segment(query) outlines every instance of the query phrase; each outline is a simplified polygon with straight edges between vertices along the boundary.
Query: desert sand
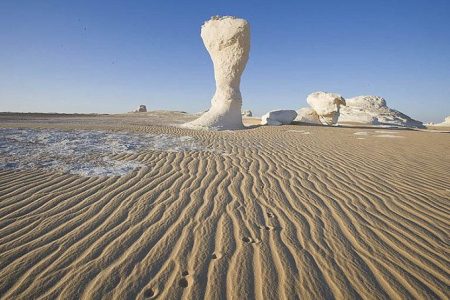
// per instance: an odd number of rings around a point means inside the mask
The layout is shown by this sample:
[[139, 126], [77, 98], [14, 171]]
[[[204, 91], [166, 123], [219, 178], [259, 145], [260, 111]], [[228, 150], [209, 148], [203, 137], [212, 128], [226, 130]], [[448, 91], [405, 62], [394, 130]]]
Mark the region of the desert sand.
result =
[[[81, 130], [191, 138], [196, 146], [167, 151], [162, 148], [114, 155], [114, 160], [138, 162], [141, 166], [121, 176], [86, 176], [37, 168], [0, 169], [0, 299], [99, 299], [180, 299], [359, 299], [448, 299], [450, 279], [449, 215], [450, 183], [450, 136], [449, 132], [363, 127], [331, 127], [297, 124], [273, 127], [256, 125], [235, 131], [200, 131], [176, 127], [197, 117], [180, 112], [149, 112], [140, 114], [103, 115], [0, 114], [0, 129], [21, 128], [77, 132]], [[260, 120], [244, 118], [244, 124], [257, 124]]]

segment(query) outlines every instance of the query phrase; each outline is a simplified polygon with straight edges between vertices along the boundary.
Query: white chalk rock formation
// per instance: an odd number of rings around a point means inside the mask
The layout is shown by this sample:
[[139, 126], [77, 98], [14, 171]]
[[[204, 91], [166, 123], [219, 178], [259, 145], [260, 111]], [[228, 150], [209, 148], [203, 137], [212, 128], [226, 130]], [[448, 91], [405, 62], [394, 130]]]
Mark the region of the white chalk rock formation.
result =
[[297, 112], [294, 110], [273, 110], [275, 111], [271, 111], [261, 117], [261, 125], [277, 125], [288, 124], [292, 123], [297, 116]]
[[447, 116], [444, 121], [444, 122], [439, 123], [435, 124], [430, 125], [432, 126], [448, 127], [450, 127], [450, 116]]
[[360, 96], [352, 98], [346, 100], [346, 106], [341, 108], [340, 112], [339, 121], [340, 124], [345, 123], [356, 123], [372, 125], [398, 126], [407, 127], [423, 127], [422, 122], [415, 120], [404, 114], [388, 107], [384, 98], [377, 96]]
[[252, 111], [250, 110], [243, 110], [241, 114], [242, 114], [242, 116], [248, 117], [252, 117]]
[[195, 128], [204, 128], [221, 130], [243, 128], [242, 117], [241, 113], [242, 99], [240, 89], [240, 79], [248, 60], [250, 47], [250, 27], [246, 20], [230, 16], [222, 17], [216, 16], [205, 22], [201, 29], [201, 36], [205, 46], [211, 57], [214, 67], [214, 73], [216, 84], [216, 90], [211, 102], [211, 108], [199, 118], [191, 122], [185, 124], [186, 127]]
[[147, 112], [146, 106], [144, 105], [140, 105], [139, 108], [134, 112]]
[[340, 112], [341, 105], [346, 105], [346, 101], [343, 97], [339, 95], [334, 93], [320, 92], [310, 93], [307, 98], [307, 102], [317, 114], [321, 123], [325, 125], [334, 125], [337, 123]]
[[304, 123], [321, 124], [319, 117], [315, 110], [311, 108], [307, 107], [308, 108], [301, 108], [296, 111], [297, 112], [297, 116], [295, 120], [296, 121], [302, 122]]

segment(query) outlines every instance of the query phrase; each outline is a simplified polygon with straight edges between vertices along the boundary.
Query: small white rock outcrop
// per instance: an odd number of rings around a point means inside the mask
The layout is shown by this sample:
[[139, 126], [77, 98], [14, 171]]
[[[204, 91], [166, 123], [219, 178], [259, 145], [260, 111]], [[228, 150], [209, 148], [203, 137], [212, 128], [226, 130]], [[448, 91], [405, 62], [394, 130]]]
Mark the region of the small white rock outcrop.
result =
[[252, 111], [250, 110], [243, 110], [241, 114], [242, 114], [242, 116], [248, 117], [252, 117]]
[[137, 112], [147, 112], [147, 109], [145, 105], [140, 105], [138, 109], [134, 111]]
[[439, 123], [435, 124], [431, 124], [431, 126], [446, 127], [450, 127], [450, 116], [447, 116], [444, 121], [444, 122]]
[[315, 110], [311, 108], [307, 107], [305, 108], [301, 108], [296, 111], [297, 112], [297, 116], [295, 120], [296, 121], [305, 123], [318, 124], [322, 124], [320, 121], [319, 117]]
[[217, 16], [204, 23], [201, 29], [201, 36], [205, 46], [211, 57], [214, 67], [214, 73], [216, 84], [216, 90], [211, 102], [211, 108], [199, 118], [183, 126], [196, 129], [203, 129], [228, 130], [244, 128], [241, 112], [242, 100], [240, 89], [240, 80], [249, 57], [250, 45], [250, 27], [248, 22], [243, 19], [229, 16], [221, 17]]
[[388, 107], [384, 98], [377, 96], [360, 96], [352, 98], [346, 100], [346, 106], [341, 108], [340, 112], [339, 121], [340, 124], [345, 123], [355, 123], [373, 125], [395, 126], [408, 127], [423, 127], [422, 122], [415, 120], [404, 114]]
[[346, 105], [346, 102], [344, 98], [338, 94], [325, 92], [316, 92], [310, 94], [307, 98], [307, 102], [317, 114], [321, 123], [325, 125], [336, 125], [340, 114], [340, 109], [341, 105]]
[[297, 116], [297, 112], [294, 110], [273, 110], [275, 111], [271, 111], [261, 117], [261, 125], [279, 125], [288, 124], [292, 123]]

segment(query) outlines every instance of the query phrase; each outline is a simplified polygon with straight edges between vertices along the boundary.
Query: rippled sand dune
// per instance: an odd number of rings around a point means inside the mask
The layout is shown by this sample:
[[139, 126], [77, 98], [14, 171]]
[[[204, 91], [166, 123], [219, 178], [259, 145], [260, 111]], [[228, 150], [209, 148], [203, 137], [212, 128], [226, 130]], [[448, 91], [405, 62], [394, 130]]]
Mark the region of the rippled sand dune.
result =
[[0, 115], [0, 127], [100, 130], [193, 137], [197, 144], [214, 151], [183, 150], [179, 151], [147, 150], [136, 153], [115, 154], [114, 160], [137, 161], [143, 166], [123, 176], [84, 176], [58, 173], [40, 169], [0, 169], [0, 298], [5, 299], [99, 299], [180, 299], [332, 299], [428, 299], [449, 299], [450, 233], [450, 134], [407, 130], [383, 130], [368, 128], [338, 128], [298, 125], [275, 127], [254, 127], [246, 130], [230, 132], [193, 131], [166, 125], [193, 119], [190, 115], [166, 113], [112, 116]]

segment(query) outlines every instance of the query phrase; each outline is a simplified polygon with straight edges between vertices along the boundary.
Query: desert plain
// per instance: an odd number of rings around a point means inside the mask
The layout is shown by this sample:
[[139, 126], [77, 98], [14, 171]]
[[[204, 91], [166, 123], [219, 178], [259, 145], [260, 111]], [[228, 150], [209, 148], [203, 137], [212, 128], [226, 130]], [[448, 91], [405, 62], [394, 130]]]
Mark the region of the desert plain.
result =
[[[355, 126], [316, 126], [299, 123], [283, 126], [259, 126], [257, 119], [245, 118], [246, 129], [233, 131], [210, 131], [181, 128], [179, 124], [194, 120], [196, 116], [180, 112], [149, 112], [137, 114], [103, 115], [0, 114], [0, 258], [0, 299], [7, 299], [226, 299], [448, 299], [450, 280], [450, 132], [445, 130], [420, 130]], [[94, 140], [81, 148], [70, 148], [63, 136], [82, 133]], [[104, 162], [100, 144], [106, 141], [116, 146], [117, 152], [107, 154], [113, 165], [94, 167]], [[57, 166], [41, 162], [49, 155], [62, 156]], [[37, 153], [46, 143], [53, 143], [50, 152]], [[27, 157], [31, 158], [24, 166], [13, 162]], [[90, 147], [97, 149], [88, 156], [80, 152]], [[24, 135], [31, 134], [38, 139], [31, 143]], [[110, 136], [117, 135], [117, 139], [110, 141]]]

